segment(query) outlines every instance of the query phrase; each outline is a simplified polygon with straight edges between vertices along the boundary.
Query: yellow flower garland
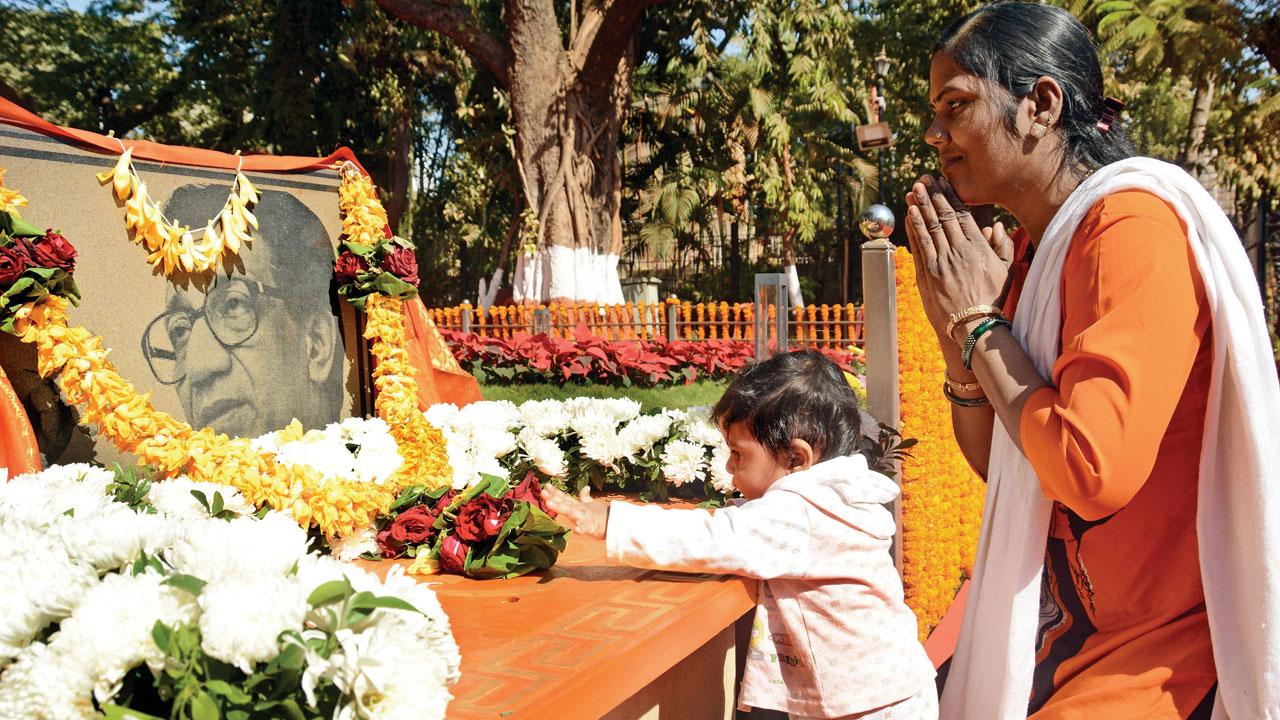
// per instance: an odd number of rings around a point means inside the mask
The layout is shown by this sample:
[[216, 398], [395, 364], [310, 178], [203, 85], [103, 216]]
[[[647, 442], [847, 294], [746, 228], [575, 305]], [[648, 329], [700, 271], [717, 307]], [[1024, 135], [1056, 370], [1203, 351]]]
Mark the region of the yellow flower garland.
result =
[[917, 616], [921, 641], [926, 638], [950, 606], [962, 577], [971, 574], [978, 540], [985, 495], [985, 484], [974, 474], [958, 448], [951, 425], [950, 406], [941, 393], [945, 364], [916, 289], [914, 264], [908, 252], [900, 247], [895, 254], [896, 295], [898, 315], [899, 375], [902, 436], [920, 440], [902, 467], [903, 576], [906, 600]]
[[[157, 467], [165, 477], [186, 474], [193, 479], [235, 486], [249, 502], [286, 511], [303, 527], [314, 526], [330, 539], [347, 535], [371, 525], [376, 516], [386, 512], [402, 488], [413, 483], [439, 488], [451, 479], [443, 437], [417, 410], [417, 388], [407, 354], [400, 300], [374, 295], [368, 303], [368, 322], [365, 336], [373, 341], [377, 414], [388, 423], [404, 462], [383, 485], [326, 477], [310, 467], [276, 464], [273, 454], [256, 451], [248, 438], [231, 438], [207, 428], [199, 430], [153, 407], [149, 394], [141, 394], [114, 369], [102, 339], [68, 322], [67, 301], [53, 295], [24, 306], [16, 313], [15, 330], [20, 339], [37, 347], [38, 372], [44, 377], [55, 375], [67, 401], [82, 408], [80, 423], [98, 426], [100, 433], [122, 451], [136, 455], [142, 463]], [[365, 224], [386, 217], [375, 194], [366, 192], [367, 177], [344, 175], [340, 198], [351, 201], [344, 208], [344, 227], [363, 234], [375, 232]], [[280, 433], [285, 440], [302, 437], [302, 427], [296, 421]], [[24, 205], [26, 199], [9, 190], [5, 204]], [[360, 223], [346, 224], [348, 208]]]
[[149, 195], [146, 185], [137, 174], [131, 162], [131, 148], [122, 153], [113, 169], [96, 175], [101, 183], [111, 181], [116, 197], [125, 203], [127, 229], [133, 232], [133, 241], [149, 250], [147, 261], [169, 275], [178, 270], [198, 273], [216, 269], [221, 265], [224, 255], [236, 255], [243, 244], [251, 240], [251, 228], [258, 228], [258, 220], [248, 208], [259, 201], [258, 191], [238, 169], [228, 199], [216, 218], [210, 219], [205, 227], [195, 230], [203, 236], [197, 241], [191, 229], [168, 220]]

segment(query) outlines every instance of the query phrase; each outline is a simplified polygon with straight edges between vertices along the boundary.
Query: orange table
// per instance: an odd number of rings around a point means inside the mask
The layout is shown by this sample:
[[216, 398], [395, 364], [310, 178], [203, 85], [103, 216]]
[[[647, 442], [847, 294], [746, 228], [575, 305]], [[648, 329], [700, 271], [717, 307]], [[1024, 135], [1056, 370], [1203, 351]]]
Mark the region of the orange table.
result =
[[573, 534], [557, 565], [547, 572], [509, 580], [477, 581], [447, 574], [428, 578], [444, 607], [461, 652], [461, 680], [454, 688], [448, 718], [462, 720], [513, 718], [520, 719], [595, 720], [611, 710], [726, 630], [754, 606], [756, 583], [752, 580], [721, 576], [669, 573], [606, 565], [603, 542]]

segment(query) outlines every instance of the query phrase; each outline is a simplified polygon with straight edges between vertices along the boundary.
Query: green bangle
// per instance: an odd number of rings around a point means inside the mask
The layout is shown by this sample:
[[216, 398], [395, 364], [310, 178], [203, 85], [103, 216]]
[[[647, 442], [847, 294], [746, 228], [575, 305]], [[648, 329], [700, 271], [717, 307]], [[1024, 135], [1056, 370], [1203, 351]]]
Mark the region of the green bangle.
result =
[[966, 339], [962, 351], [962, 364], [965, 369], [972, 370], [971, 364], [972, 354], [980, 337], [988, 331], [1002, 325], [1007, 327], [1011, 327], [1011, 323], [1006, 319], [999, 317], [990, 317], [978, 324], [970, 333]]
[[944, 381], [943, 390], [943, 396], [952, 404], [961, 407], [972, 408], [985, 406], [990, 404], [989, 398], [984, 395], [974, 398], [962, 398], [952, 393], [948, 384]]

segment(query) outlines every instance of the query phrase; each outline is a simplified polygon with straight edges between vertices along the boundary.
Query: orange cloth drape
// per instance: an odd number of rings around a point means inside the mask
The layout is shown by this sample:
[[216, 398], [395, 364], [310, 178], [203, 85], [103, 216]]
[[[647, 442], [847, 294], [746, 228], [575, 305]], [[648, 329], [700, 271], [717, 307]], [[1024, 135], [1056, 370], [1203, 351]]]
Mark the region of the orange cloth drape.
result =
[[418, 385], [419, 406], [422, 410], [435, 403], [451, 403], [462, 406], [482, 399], [477, 380], [470, 374], [462, 370], [428, 314], [419, 296], [403, 304], [405, 319], [407, 349], [410, 362], [416, 370], [415, 379]]
[[362, 168], [353, 151], [346, 147], [340, 147], [326, 157], [281, 156], [254, 154], [239, 156], [214, 150], [167, 145], [142, 140], [123, 140], [83, 130], [56, 125], [0, 97], [0, 123], [9, 124], [80, 145], [99, 149], [115, 155], [120, 154], [121, 142], [128, 148], [132, 148], [134, 159], [210, 168], [234, 169], [241, 166], [244, 171], [273, 172], [304, 172], [327, 168], [337, 162], [349, 161]]
[[4, 479], [26, 473], [42, 470], [36, 439], [29, 420], [24, 409], [4, 372], [0, 368], [0, 465], [5, 471]]

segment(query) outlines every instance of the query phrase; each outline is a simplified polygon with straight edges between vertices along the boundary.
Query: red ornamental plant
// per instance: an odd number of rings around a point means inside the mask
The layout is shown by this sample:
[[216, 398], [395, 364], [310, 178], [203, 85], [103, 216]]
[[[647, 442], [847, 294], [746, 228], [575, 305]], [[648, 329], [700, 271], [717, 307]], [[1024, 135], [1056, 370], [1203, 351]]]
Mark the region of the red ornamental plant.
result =
[[[441, 331], [461, 365], [486, 383], [533, 383], [574, 381], [627, 386], [653, 386], [687, 384], [702, 378], [717, 379], [731, 376], [754, 360], [754, 342], [725, 339], [701, 341], [610, 341], [592, 334], [585, 325], [578, 325], [573, 341], [542, 334], [518, 333], [509, 340], [447, 330]], [[824, 349], [825, 354], [842, 367], [856, 374], [862, 371], [852, 366], [858, 361], [847, 353]]]
[[436, 559], [441, 571], [476, 578], [513, 577], [552, 566], [565, 546], [567, 531], [556, 523], [541, 499], [539, 481], [534, 473], [528, 473], [521, 482], [512, 487], [507, 479], [487, 475], [477, 484], [461, 492], [451, 490], [427, 492], [419, 486], [407, 488], [393, 506], [389, 515], [380, 518], [377, 542], [383, 558], [416, 557], [424, 553]]

